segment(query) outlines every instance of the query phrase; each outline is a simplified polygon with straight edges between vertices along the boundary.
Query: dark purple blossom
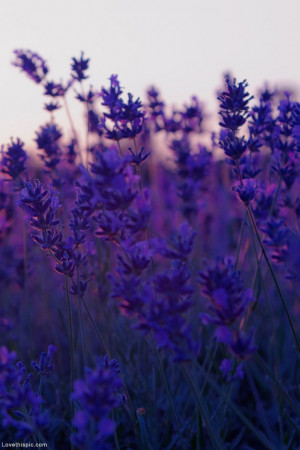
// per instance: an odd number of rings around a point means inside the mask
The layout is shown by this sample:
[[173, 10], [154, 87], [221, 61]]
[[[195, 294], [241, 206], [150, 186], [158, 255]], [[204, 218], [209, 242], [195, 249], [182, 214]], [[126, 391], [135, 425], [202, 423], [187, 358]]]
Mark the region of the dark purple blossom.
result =
[[16, 181], [21, 174], [25, 172], [26, 168], [27, 155], [24, 149], [24, 144], [18, 137], [15, 141], [11, 138], [11, 143], [7, 147], [6, 152], [2, 154], [1, 163], [0, 161], [1, 172], [9, 176], [12, 180]]
[[43, 188], [39, 180], [35, 180], [32, 182], [27, 182], [24, 189], [21, 191], [20, 196], [19, 205], [27, 212], [31, 226], [37, 230], [32, 236], [33, 240], [39, 244], [44, 249], [55, 250], [56, 246], [62, 241], [62, 235], [57, 227], [60, 222], [55, 216], [56, 211], [59, 206], [58, 200], [51, 191]]
[[153, 245], [157, 248], [158, 252], [167, 258], [182, 261], [186, 261], [189, 257], [193, 250], [194, 240], [196, 234], [191, 228], [187, 222], [185, 222], [178, 228], [180, 229], [172, 234], [167, 242], [162, 240], [153, 241]]
[[61, 131], [55, 123], [46, 123], [45, 125], [40, 127], [40, 131], [36, 132], [37, 138], [36, 136], [35, 140], [39, 149], [43, 150], [43, 152], [40, 156], [43, 161], [48, 169], [54, 169], [60, 161], [61, 157], [62, 151], [59, 141], [62, 136]]
[[61, 97], [65, 95], [66, 90], [61, 83], [56, 83], [53, 81], [47, 81], [44, 85], [44, 90], [45, 88], [44, 95], [49, 96], [53, 98], [57, 97]]
[[165, 115], [164, 114], [164, 108], [165, 104], [164, 103], [160, 98], [160, 94], [158, 90], [153, 86], [151, 88], [147, 90], [148, 103], [147, 107], [151, 110], [150, 111], [151, 118], [155, 120], [157, 117]]
[[84, 72], [86, 72], [89, 66], [89, 62], [90, 60], [89, 58], [85, 59], [84, 56], [84, 52], [81, 52], [80, 58], [78, 59], [77, 60], [74, 56], [72, 59], [71, 70], [71, 74], [74, 79], [78, 81], [81, 81], [88, 78], [88, 75]]
[[34, 82], [38, 84], [43, 81], [48, 72], [48, 68], [44, 59], [37, 54], [29, 50], [16, 49], [14, 52], [15, 56], [15, 60], [12, 64], [17, 67], [19, 67], [22, 71], [26, 73], [28, 77], [32, 79]]
[[201, 272], [199, 280], [203, 294], [209, 298], [210, 303], [208, 308], [211, 313], [200, 313], [200, 318], [204, 324], [213, 323], [219, 326], [228, 326], [240, 319], [249, 304], [253, 299], [252, 290], [244, 288], [244, 284], [240, 272], [234, 270], [232, 260], [228, 259], [220, 259], [215, 265], [208, 268], [205, 272]]
[[220, 370], [222, 373], [223, 378], [226, 383], [229, 383], [239, 378], [242, 379], [244, 378], [244, 373], [242, 369], [242, 363], [241, 363], [236, 366], [231, 359], [223, 359], [220, 366]]
[[120, 392], [123, 383], [119, 377], [119, 368], [117, 362], [114, 360], [109, 361], [108, 356], [104, 360], [98, 359], [97, 364], [95, 369], [86, 368], [86, 373], [85, 380], [77, 380], [74, 384], [74, 391], [72, 397], [78, 404], [79, 408], [76, 412], [74, 418], [73, 423], [75, 430], [71, 437], [72, 440], [75, 445], [81, 447], [88, 445], [95, 449], [98, 448], [107, 449], [105, 441], [113, 432], [115, 428], [115, 423], [111, 418], [111, 414], [114, 409], [120, 407], [124, 402], [124, 398]]
[[226, 327], [218, 327], [216, 331], [215, 335], [219, 341], [225, 343], [229, 348], [231, 352], [241, 360], [245, 359], [257, 350], [257, 346], [255, 346], [253, 341], [254, 339], [254, 328], [247, 334], [238, 330], [231, 330]]
[[120, 139], [127, 138], [134, 139], [137, 135], [141, 133], [145, 119], [145, 113], [142, 109], [142, 104], [139, 98], [134, 101], [132, 93], [128, 93], [128, 98], [127, 103], [121, 98], [122, 91], [117, 76], [113, 75], [110, 78], [110, 88], [108, 89], [102, 88], [100, 95], [102, 99], [102, 104], [108, 108], [108, 112], [103, 113], [105, 118], [102, 124], [103, 127], [106, 131], [106, 137], [109, 139], [119, 141]]
[[145, 153], [144, 152], [145, 150], [143, 146], [139, 152], [134, 152], [131, 148], [127, 149], [131, 152], [130, 159], [129, 158], [130, 163], [134, 164], [138, 166], [139, 166], [149, 157], [150, 153], [151, 152]]
[[249, 101], [254, 97], [250, 97], [246, 89], [248, 85], [246, 80], [242, 81], [237, 84], [236, 79], [232, 79], [229, 77], [225, 79], [226, 85], [226, 90], [221, 93], [218, 97], [220, 104], [221, 109], [219, 113], [222, 118], [222, 120], [219, 125], [235, 133], [246, 121], [249, 116]]
[[141, 241], [136, 243], [132, 243], [130, 242], [123, 244], [123, 248], [125, 251], [125, 255], [119, 254], [118, 257], [119, 262], [118, 271], [123, 274], [128, 275], [133, 274], [137, 276], [141, 275], [141, 273], [149, 267], [151, 259], [152, 252], [150, 251], [148, 242], [144, 241]]
[[51, 361], [53, 355], [56, 351], [56, 347], [53, 345], [49, 345], [48, 348], [48, 352], [42, 352], [38, 363], [36, 361], [32, 361], [31, 365], [37, 374], [41, 376], [48, 377], [52, 372], [54, 367]]
[[[48, 427], [49, 423], [49, 418], [47, 412], [41, 410], [42, 398], [32, 390], [30, 382], [31, 375], [28, 375], [25, 367], [20, 360], [16, 365], [16, 356], [15, 352], [10, 352], [4, 345], [0, 349], [0, 417], [2, 426], [7, 430], [12, 430], [16, 439], [27, 439], [32, 437]], [[26, 415], [23, 411], [27, 411]]]
[[243, 183], [233, 187], [232, 190], [236, 192], [238, 197], [240, 201], [247, 205], [249, 205], [249, 203], [255, 199], [256, 194], [258, 187], [256, 181], [253, 179], [250, 178], [243, 180]]
[[52, 113], [52, 112], [57, 110], [61, 108], [61, 106], [58, 102], [54, 102], [52, 101], [48, 103], [45, 103], [44, 105], [44, 109], [49, 112]]
[[222, 130], [220, 134], [220, 138], [219, 142], [220, 148], [222, 148], [227, 156], [232, 159], [238, 161], [246, 151], [248, 147], [248, 142], [246, 141], [244, 136], [240, 138], [234, 135], [233, 131]]

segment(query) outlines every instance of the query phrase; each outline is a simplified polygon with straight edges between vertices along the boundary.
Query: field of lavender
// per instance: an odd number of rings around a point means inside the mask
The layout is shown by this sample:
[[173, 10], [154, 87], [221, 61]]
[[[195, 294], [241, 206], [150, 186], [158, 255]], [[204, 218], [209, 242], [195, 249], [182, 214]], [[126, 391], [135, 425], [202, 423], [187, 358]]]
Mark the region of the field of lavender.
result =
[[[239, 81], [227, 74], [217, 97], [219, 106], [218, 129], [211, 131], [208, 126], [210, 119], [196, 95], [180, 108], [168, 108], [157, 88], [151, 87], [144, 102], [125, 91], [117, 75], [111, 75], [102, 88], [94, 89], [88, 86], [89, 60], [82, 54], [72, 59], [70, 79], [64, 84], [52, 81], [47, 64], [41, 56], [28, 50], [15, 50], [13, 64], [37, 84], [43, 86], [49, 120], [36, 131], [34, 153], [18, 136], [2, 147], [0, 161], [0, 439], [3, 448], [47, 445], [48, 449], [127, 450], [190, 449], [300, 449], [299, 341], [300, 223], [299, 157], [300, 153], [300, 105], [291, 93], [265, 88], [253, 96], [246, 81]], [[86, 132], [80, 136], [66, 98], [74, 97], [81, 103]], [[57, 123], [56, 110], [64, 107], [70, 126], [66, 131]]]

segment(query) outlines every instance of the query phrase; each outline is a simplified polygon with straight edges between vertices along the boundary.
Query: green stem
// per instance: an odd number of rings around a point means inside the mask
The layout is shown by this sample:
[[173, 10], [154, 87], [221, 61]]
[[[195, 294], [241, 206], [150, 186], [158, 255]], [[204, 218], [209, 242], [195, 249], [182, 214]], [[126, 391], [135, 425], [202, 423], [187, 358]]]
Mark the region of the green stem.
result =
[[[268, 219], [272, 216], [274, 209], [280, 190], [282, 180], [282, 176], [281, 175], [277, 186], [276, 192], [271, 205], [267, 218]], [[261, 253], [261, 254], [258, 261], [258, 265], [255, 276], [253, 286], [254, 286], [253, 290], [255, 290], [258, 279], [258, 277], [260, 269], [260, 265], [263, 255], [263, 253]]]
[[[86, 168], [89, 169], [88, 165], [89, 161], [89, 105], [87, 99], [86, 101], [87, 114], [87, 118], [86, 137]], [[81, 83], [81, 89], [83, 98], [85, 98], [85, 94], [83, 84], [81, 80], [80, 85]]]
[[151, 339], [159, 365], [159, 368], [163, 381], [166, 391], [169, 403], [174, 417], [178, 433], [179, 433], [180, 440], [183, 446], [183, 441], [180, 424], [179, 421], [175, 408], [172, 398], [168, 382], [165, 373], [161, 359], [155, 340], [153, 335], [153, 331], [150, 334]]
[[246, 223], [247, 216], [247, 212], [246, 212], [244, 217], [240, 234], [237, 251], [236, 260], [234, 268], [235, 272], [236, 271], [238, 266], [240, 254], [242, 240]]
[[260, 246], [262, 252], [267, 264], [273, 280], [277, 290], [283, 306], [289, 322], [292, 332], [296, 345], [298, 353], [300, 354], [300, 346], [298, 340], [292, 320], [290, 315], [284, 298], [282, 293], [278, 282], [271, 264], [264, 247], [259, 234], [253, 215], [251, 209], [249, 205], [246, 205], [246, 206], [251, 224], [255, 233]]
[[93, 318], [85, 301], [83, 297], [82, 298], [82, 302], [84, 306], [92, 325], [95, 331], [99, 341], [105, 353], [110, 357], [111, 357], [110, 353], [106, 345], [105, 344], [101, 334]]
[[214, 447], [219, 450], [223, 449], [224, 447], [219, 437], [216, 432], [212, 429], [209, 418], [209, 414], [204, 404], [203, 405], [202, 397], [198, 389], [192, 378], [190, 373], [187, 368], [183, 363], [181, 367], [186, 380], [190, 388], [194, 395], [194, 398], [199, 409], [200, 414], [206, 426], [209, 436]]
[[[71, 303], [70, 299], [69, 290], [68, 276], [66, 275], [65, 275], [65, 283], [66, 295], [68, 307], [69, 330], [70, 338], [70, 354], [71, 376], [71, 392], [73, 392], [74, 380], [74, 350], [73, 331], [72, 314], [71, 307]], [[75, 408], [74, 405], [74, 401], [72, 398], [71, 403], [71, 420], [72, 434], [74, 431], [73, 420]], [[71, 443], [72, 447], [73, 449], [73, 445]]]
[[81, 331], [82, 341], [83, 358], [84, 362], [84, 367], [87, 367], [87, 360], [86, 343], [85, 336], [83, 319], [82, 308], [82, 298], [80, 295], [79, 285], [80, 281], [79, 271], [79, 267], [77, 266], [77, 277], [78, 295], [79, 315], [79, 319]]
[[[249, 204], [245, 204], [251, 224], [255, 233], [263, 255], [267, 264], [273, 280], [277, 290], [283, 306], [289, 322], [295, 342], [298, 353], [300, 354], [300, 347], [293, 323], [290, 315], [284, 298], [278, 282], [270, 261], [266, 252], [259, 234], [253, 214]], [[243, 187], [243, 181], [241, 175], [239, 163], [240, 162], [236, 161], [236, 165], [240, 181]], [[276, 198], [279, 192], [281, 182], [281, 178], [277, 187]]]
[[78, 147], [81, 164], [83, 164], [83, 160], [81, 148], [80, 147], [78, 135], [76, 130], [75, 127], [70, 111], [66, 97], [66, 95], [63, 96], [63, 97], [65, 109], [68, 119], [70, 123], [71, 128], [73, 135], [74, 138]]
[[226, 393], [223, 393], [222, 390], [218, 384], [214, 381], [212, 377], [208, 377], [208, 382], [214, 390], [228, 402], [228, 404], [232, 410], [252, 433], [259, 439], [262, 444], [266, 446], [267, 449], [273, 450], [274, 448], [273, 444], [269, 441], [267, 437], [251, 423], [249, 419], [247, 418], [230, 398], [226, 399]]

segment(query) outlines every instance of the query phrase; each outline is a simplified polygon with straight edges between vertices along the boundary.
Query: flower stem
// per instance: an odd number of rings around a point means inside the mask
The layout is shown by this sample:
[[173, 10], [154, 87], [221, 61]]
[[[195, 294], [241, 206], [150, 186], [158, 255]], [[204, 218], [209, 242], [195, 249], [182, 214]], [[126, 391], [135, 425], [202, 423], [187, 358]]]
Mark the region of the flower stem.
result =
[[208, 415], [208, 412], [202, 401], [202, 397], [197, 387], [192, 378], [190, 373], [187, 369], [186, 365], [182, 364], [181, 367], [186, 380], [190, 388], [194, 395], [194, 398], [199, 409], [200, 414], [204, 422], [206, 427], [212, 443], [214, 447], [219, 450], [224, 448], [216, 432], [212, 429]]
[[278, 282], [272, 266], [264, 247], [259, 234], [251, 209], [249, 205], [246, 205], [250, 221], [256, 236], [262, 252], [267, 264], [273, 280], [277, 290], [283, 306], [289, 322], [292, 332], [296, 345], [298, 353], [300, 354], [300, 347], [293, 323], [290, 315], [284, 298]]
[[[69, 288], [68, 277], [69, 276], [65, 275], [65, 283], [66, 295], [68, 307], [69, 328], [70, 342], [70, 355], [71, 377], [71, 392], [73, 392], [74, 380], [74, 351], [73, 330], [72, 315], [70, 297], [69, 292]], [[74, 431], [73, 420], [75, 408], [74, 407], [74, 401], [75, 400], [71, 399], [71, 414], [72, 430], [72, 434]]]
[[70, 111], [66, 97], [66, 95], [63, 96], [65, 110], [70, 124], [74, 139], [75, 139], [79, 151], [80, 161], [81, 159], [81, 164], [83, 164], [83, 160], [81, 148], [80, 147], [78, 135], [76, 130], [75, 127]]
[[79, 315], [79, 319], [81, 331], [82, 341], [83, 358], [84, 362], [84, 367], [87, 367], [87, 361], [86, 342], [85, 337], [84, 326], [82, 310], [82, 298], [80, 295], [79, 285], [80, 281], [79, 270], [79, 268], [78, 265], [76, 270], [77, 272], [77, 277], [78, 295], [78, 299]]
[[172, 398], [170, 390], [168, 383], [163, 366], [159, 352], [152, 331], [150, 334], [152, 344], [154, 348], [157, 359], [158, 360], [159, 368], [163, 381], [166, 391], [168, 399], [175, 421], [178, 433], [179, 433], [180, 440], [183, 446], [183, 441], [180, 424], [179, 421]]

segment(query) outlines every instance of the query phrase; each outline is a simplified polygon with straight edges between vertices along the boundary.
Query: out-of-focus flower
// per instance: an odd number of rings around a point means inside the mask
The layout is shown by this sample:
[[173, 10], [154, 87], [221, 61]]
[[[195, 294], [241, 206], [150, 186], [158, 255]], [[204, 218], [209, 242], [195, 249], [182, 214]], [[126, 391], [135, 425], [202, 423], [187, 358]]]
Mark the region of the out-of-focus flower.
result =
[[28, 77], [38, 84], [43, 81], [48, 72], [48, 68], [45, 60], [36, 53], [29, 50], [16, 49], [14, 51], [15, 57], [15, 61], [12, 62], [13, 65], [20, 68], [24, 72], [26, 73]]
[[2, 155], [0, 163], [1, 172], [8, 175], [12, 180], [17, 180], [20, 175], [27, 169], [25, 165], [27, 160], [27, 155], [24, 149], [24, 143], [18, 138], [15, 140], [12, 139], [10, 144], [7, 146], [7, 150]]
[[37, 361], [32, 361], [31, 365], [38, 375], [46, 377], [49, 376], [52, 372], [54, 367], [51, 361], [53, 355], [56, 351], [56, 347], [53, 345], [49, 345], [48, 348], [48, 352], [42, 352], [40, 358], [39, 363], [35, 362]]
[[213, 323], [219, 326], [226, 326], [235, 322], [241, 317], [249, 303], [253, 301], [252, 290], [244, 288], [244, 284], [240, 272], [235, 271], [232, 260], [228, 259], [220, 259], [214, 266], [210, 267], [204, 272], [200, 272], [199, 282], [202, 287], [202, 292], [209, 298], [210, 302], [209, 307], [210, 314], [202, 313], [199, 316], [204, 324]]
[[85, 73], [89, 66], [89, 62], [90, 60], [89, 58], [85, 59], [84, 56], [84, 52], [81, 52], [80, 58], [78, 59], [77, 60], [74, 56], [72, 59], [71, 70], [71, 74], [74, 79], [78, 81], [81, 81], [88, 78], [87, 74]]
[[240, 201], [247, 205], [249, 205], [249, 203], [255, 199], [256, 194], [258, 187], [256, 181], [253, 179], [250, 178], [243, 180], [243, 184], [237, 184], [239, 185], [233, 187], [232, 190], [236, 192], [238, 197]]
[[40, 156], [43, 161], [45, 162], [45, 166], [49, 169], [54, 169], [60, 161], [62, 151], [60, 146], [59, 141], [63, 134], [55, 123], [46, 123], [45, 125], [40, 127], [40, 131], [36, 132], [36, 136], [35, 140], [39, 149], [44, 151]]
[[85, 380], [79, 380], [75, 381], [74, 386], [73, 399], [78, 402], [79, 408], [76, 412], [73, 421], [75, 429], [71, 437], [74, 444], [82, 448], [84, 445], [88, 445], [92, 448], [100, 448], [102, 449], [111, 448], [106, 446], [105, 440], [114, 432], [115, 426], [115, 422], [111, 418], [112, 411], [124, 404], [125, 398], [120, 392], [123, 383], [119, 377], [119, 366], [116, 360], [111, 360], [106, 356], [104, 360], [98, 359], [97, 364], [95, 369], [86, 368], [86, 373]]
[[12, 430], [18, 439], [27, 439], [47, 428], [49, 424], [49, 418], [47, 412], [41, 409], [42, 398], [33, 391], [30, 384], [31, 375], [28, 375], [25, 367], [21, 361], [16, 364], [16, 356], [15, 352], [10, 352], [4, 345], [0, 349], [0, 417], [2, 426], [7, 430]]
[[224, 151], [226, 155], [234, 160], [239, 160], [246, 151], [248, 147], [248, 142], [246, 141], [244, 136], [240, 138], [234, 135], [233, 131], [222, 130], [220, 134], [220, 138], [219, 143], [220, 146]]
[[196, 233], [192, 229], [186, 221], [179, 228], [179, 230], [173, 233], [167, 242], [163, 240], [153, 240], [153, 245], [157, 250], [161, 254], [165, 257], [171, 259], [184, 261], [188, 259], [190, 255], [193, 250], [194, 240]]

